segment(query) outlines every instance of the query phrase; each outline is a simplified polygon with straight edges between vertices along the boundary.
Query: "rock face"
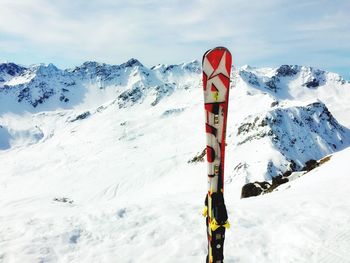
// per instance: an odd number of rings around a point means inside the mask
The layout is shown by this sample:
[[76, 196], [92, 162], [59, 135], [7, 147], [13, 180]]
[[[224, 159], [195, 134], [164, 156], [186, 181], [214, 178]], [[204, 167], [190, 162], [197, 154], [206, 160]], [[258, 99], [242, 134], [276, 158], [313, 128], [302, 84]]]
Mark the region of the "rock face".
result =
[[0, 64], [0, 88], [1, 86], [1, 82], [5, 82], [9, 78], [17, 76], [21, 74], [25, 71], [25, 68], [21, 66], [17, 65], [13, 63], [2, 63], [4, 64]]
[[253, 183], [249, 183], [247, 184], [242, 187], [241, 198], [245, 198], [249, 197], [256, 196], [260, 195], [266, 192], [271, 186], [271, 184], [267, 182], [255, 182]]
[[206, 154], [206, 148], [200, 153], [199, 153], [190, 160], [189, 159], [188, 163], [192, 163], [203, 162], [205, 161], [204, 158]]
[[281, 77], [289, 77], [294, 76], [298, 74], [300, 70], [300, 67], [295, 65], [281, 65], [276, 71], [276, 76]]
[[262, 140], [268, 141], [280, 154], [280, 160], [270, 160], [266, 168], [267, 178], [272, 178], [282, 174], [291, 168], [286, 165], [281, 167], [281, 163], [289, 163], [293, 170], [300, 170], [311, 159], [319, 159], [324, 156], [346, 147], [350, 145], [350, 131], [346, 128], [338, 123], [329, 111], [325, 104], [319, 102], [315, 102], [305, 106], [301, 106], [285, 108], [277, 108], [260, 115], [248, 116], [239, 127], [237, 131], [238, 145], [243, 145], [249, 143], [258, 143]]

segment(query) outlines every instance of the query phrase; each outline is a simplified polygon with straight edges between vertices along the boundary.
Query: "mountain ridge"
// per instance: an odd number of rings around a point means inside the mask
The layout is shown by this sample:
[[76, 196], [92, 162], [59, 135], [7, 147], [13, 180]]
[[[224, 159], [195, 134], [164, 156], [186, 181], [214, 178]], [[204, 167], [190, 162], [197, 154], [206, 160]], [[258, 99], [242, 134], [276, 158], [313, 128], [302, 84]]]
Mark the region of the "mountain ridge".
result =
[[[339, 75], [310, 67], [293, 65], [282, 65], [276, 68], [258, 68], [247, 66], [232, 71], [231, 93], [229, 113], [228, 142], [232, 146], [228, 148], [228, 157], [233, 163], [232, 167], [244, 167], [244, 173], [239, 169], [234, 169], [226, 176], [229, 182], [241, 177], [239, 185], [256, 180], [268, 180], [286, 171], [293, 161], [300, 169], [310, 158], [321, 159], [320, 151], [323, 155], [329, 154], [341, 148], [341, 139], [348, 146], [348, 132], [343, 133], [336, 118], [344, 118], [346, 127], [350, 128], [350, 119], [343, 114], [345, 105], [339, 105], [334, 99], [346, 101], [349, 84]], [[2, 64], [0, 74], [7, 74], [0, 88], [0, 125], [2, 125], [2, 149], [11, 149], [12, 145], [18, 147], [39, 142], [48, 136], [45, 132], [41, 133], [31, 126], [16, 128], [6, 122], [6, 114], [16, 114], [20, 119], [23, 114], [37, 114], [51, 112], [68, 116], [70, 122], [79, 124], [93, 119], [95, 115], [110, 108], [117, 111], [126, 111], [137, 110], [155, 112], [161, 109], [160, 120], [154, 119], [157, 123], [167, 119], [185, 118], [192, 107], [201, 104], [201, 67], [198, 61], [173, 65], [157, 65], [147, 69], [138, 59], [133, 58], [119, 65], [111, 65], [88, 60], [76, 68], [62, 70], [51, 64], [40, 64], [25, 68], [12, 63]], [[283, 115], [284, 127], [294, 127], [293, 132], [303, 134], [302, 130], [309, 129], [309, 135], [316, 133], [310, 144], [314, 154], [304, 158], [288, 155], [286, 148], [302, 148], [303, 140], [294, 137], [290, 131], [280, 146], [276, 145], [276, 137], [282, 137], [285, 131], [278, 130], [278, 123], [268, 124], [269, 129], [266, 133], [262, 132], [273, 114], [276, 120]], [[265, 156], [257, 154], [262, 161], [258, 164], [253, 157], [240, 152], [242, 148], [249, 152], [256, 151], [251, 148], [260, 134], [265, 134], [264, 138], [269, 138], [261, 149], [270, 153]], [[316, 119], [322, 123], [316, 123], [312, 115], [319, 111], [328, 113], [332, 117]], [[327, 138], [322, 134], [316, 135], [318, 129], [330, 134], [338, 132], [342, 136]], [[322, 150], [322, 141], [339, 148]], [[244, 131], [244, 127], [253, 126], [256, 122], [260, 123], [255, 129]], [[194, 152], [201, 152], [200, 148], [195, 148]], [[319, 127], [312, 132], [312, 126]], [[244, 142], [250, 141], [248, 148]], [[145, 113], [139, 113], [141, 119]], [[260, 124], [266, 119], [265, 125]], [[298, 123], [304, 125], [296, 127]], [[112, 114], [109, 118], [115, 118]]]
[[[54, 107], [69, 108], [75, 106], [76, 102], [82, 101], [79, 97], [85, 96], [89, 88], [94, 86], [99, 89], [114, 89], [114, 97], [121, 96], [120, 98], [129, 100], [127, 104], [131, 105], [138, 101], [152, 87], [159, 90], [163, 93], [167, 93], [166, 89], [169, 88], [169, 94], [177, 87], [188, 88], [201, 85], [200, 81], [201, 67], [198, 61], [194, 60], [188, 63], [183, 63], [175, 65], [167, 65], [161, 64], [148, 68], [136, 59], [133, 58], [119, 65], [112, 65], [90, 61], [85, 62], [81, 65], [70, 69], [61, 70], [52, 64], [39, 64], [27, 67], [19, 66], [13, 63], [0, 63], [0, 98], [8, 93], [12, 93], [12, 97], [17, 97], [17, 102], [30, 104], [34, 109], [53, 96]], [[248, 66], [233, 71], [233, 86], [241, 85], [236, 81], [240, 80], [263, 92], [267, 92], [274, 96], [278, 95], [281, 99], [290, 99], [294, 97], [292, 93], [287, 91], [287, 86], [286, 82], [301, 75], [302, 82], [298, 84], [309, 89], [316, 89], [330, 82], [342, 85], [347, 83], [342, 77], [337, 74], [315, 69], [311, 67], [287, 65], [283, 65], [277, 68], [265, 68], [259, 69]], [[25, 106], [26, 110], [31, 109]]]

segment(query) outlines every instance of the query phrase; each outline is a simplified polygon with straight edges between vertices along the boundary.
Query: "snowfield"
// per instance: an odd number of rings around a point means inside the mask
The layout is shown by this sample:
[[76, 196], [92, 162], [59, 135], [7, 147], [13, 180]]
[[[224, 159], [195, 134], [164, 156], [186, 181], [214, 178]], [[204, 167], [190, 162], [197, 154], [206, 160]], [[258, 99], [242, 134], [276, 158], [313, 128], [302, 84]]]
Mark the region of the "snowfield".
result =
[[[188, 163], [205, 148], [204, 115], [200, 65], [197, 61], [175, 65], [158, 65], [148, 69], [134, 58], [119, 66], [88, 62], [74, 69], [62, 70], [51, 64], [25, 67], [10, 63], [0, 64], [0, 263], [27, 262], [204, 262], [207, 251], [205, 221], [201, 214], [207, 189], [205, 162]], [[350, 150], [350, 84], [336, 74], [302, 66], [286, 66], [258, 69], [247, 66], [233, 71], [231, 96], [228, 116], [225, 199], [232, 228], [227, 231], [225, 246], [225, 262], [350, 262], [350, 193], [348, 189]], [[331, 154], [330, 160], [294, 181], [282, 185], [273, 192], [262, 196], [240, 199], [242, 186], [248, 182], [267, 181], [291, 169], [299, 172], [308, 160], [321, 158]]]
[[229, 203], [231, 220], [234, 228], [227, 234], [226, 252], [227, 252], [226, 262], [350, 262], [350, 233], [349, 229], [350, 221], [350, 203], [348, 186], [349, 172], [344, 168], [344, 164], [350, 161], [350, 149], [334, 154], [330, 161], [315, 169], [295, 181], [286, 184], [276, 192], [258, 197], [239, 200]]

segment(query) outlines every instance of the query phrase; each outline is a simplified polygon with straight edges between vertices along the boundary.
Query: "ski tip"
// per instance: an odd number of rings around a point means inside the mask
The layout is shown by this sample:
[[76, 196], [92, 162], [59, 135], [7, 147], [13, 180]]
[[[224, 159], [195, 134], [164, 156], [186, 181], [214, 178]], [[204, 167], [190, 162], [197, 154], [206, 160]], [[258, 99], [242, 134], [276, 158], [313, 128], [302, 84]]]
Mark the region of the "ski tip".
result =
[[205, 54], [209, 53], [210, 51], [219, 50], [224, 50], [229, 52], [229, 49], [225, 47], [221, 46], [217, 46], [217, 47], [210, 49], [205, 52]]
[[228, 49], [228, 48], [221, 46], [217, 46], [217, 47], [207, 50], [204, 54], [202, 58], [202, 63], [204, 60], [204, 59], [208, 54], [209, 53], [216, 50], [223, 50], [231, 54], [229, 50]]
[[228, 50], [228, 48], [221, 46], [219, 46], [212, 49], [221, 49]]

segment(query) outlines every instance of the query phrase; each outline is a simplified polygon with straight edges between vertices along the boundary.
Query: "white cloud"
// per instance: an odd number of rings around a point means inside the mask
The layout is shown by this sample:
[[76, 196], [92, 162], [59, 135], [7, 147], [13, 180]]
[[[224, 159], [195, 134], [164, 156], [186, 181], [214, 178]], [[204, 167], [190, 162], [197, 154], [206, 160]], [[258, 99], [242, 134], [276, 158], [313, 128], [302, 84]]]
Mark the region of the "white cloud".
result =
[[[350, 7], [348, 0], [336, 0], [332, 1], [320, 0], [291, 1], [283, 0], [258, 1], [200, 0], [193, 1], [183, 0], [173, 1], [147, 0], [117, 1], [113, 0], [91, 1], [78, 0], [74, 1], [63, 0], [57, 1], [33, 0], [29, 1], [9, 0], [0, 0], [0, 38], [0, 47], [5, 48], [8, 43], [12, 42], [7, 51], [20, 53], [27, 49], [34, 53], [42, 54], [58, 60], [75, 62], [90, 59], [112, 63], [119, 63], [131, 57], [136, 57], [148, 65], [165, 62], [175, 63], [199, 57], [206, 49], [216, 45], [225, 45], [233, 51], [237, 64], [273, 64], [291, 61], [290, 63], [319, 63], [322, 59], [322, 51], [327, 51], [327, 60], [331, 55], [330, 50], [340, 50], [334, 53], [334, 61], [340, 61], [345, 52], [350, 53], [350, 27], [347, 14]], [[320, 61], [316, 58], [315, 53], [319, 55]]]

